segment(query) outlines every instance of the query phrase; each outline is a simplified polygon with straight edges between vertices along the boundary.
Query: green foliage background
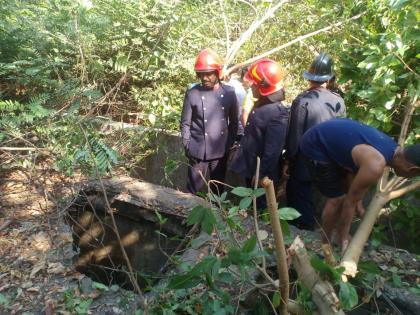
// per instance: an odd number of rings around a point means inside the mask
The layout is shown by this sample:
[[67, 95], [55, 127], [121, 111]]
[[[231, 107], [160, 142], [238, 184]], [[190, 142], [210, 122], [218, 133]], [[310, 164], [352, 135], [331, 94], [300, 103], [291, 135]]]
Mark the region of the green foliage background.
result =
[[[212, 46], [222, 56], [226, 55], [229, 47], [258, 19], [277, 2], [264, 0], [244, 1], [235, 0], [205, 1], [179, 0], [83, 0], [73, 1], [40, 0], [34, 1], [4, 0], [0, 9], [0, 146], [31, 146], [45, 148], [54, 154], [56, 166], [70, 174], [77, 168], [92, 174], [96, 173], [94, 161], [99, 162], [99, 172], [108, 172], [117, 162], [117, 152], [123, 165], [129, 168], [149, 152], [148, 134], [140, 136], [138, 132], [128, 132], [118, 138], [106, 135], [100, 127], [109, 120], [120, 121], [177, 131], [184, 93], [187, 87], [197, 80], [193, 71], [193, 64], [199, 49]], [[364, 121], [397, 137], [399, 132], [405, 107], [409, 104], [417, 102], [420, 89], [419, 7], [415, 2], [404, 0], [366, 0], [350, 1], [307, 0], [303, 1], [286, 1], [243, 45], [232, 63], [241, 62], [297, 38], [338, 22], [344, 22], [339, 26], [298, 42], [270, 56], [287, 69], [286, 95], [289, 103], [307, 86], [301, 75], [318, 52], [325, 51], [334, 56], [339, 82], [345, 93], [345, 99], [350, 117]], [[420, 122], [418, 105], [411, 123], [407, 143], [419, 142]], [[21, 163], [33, 159], [31, 151], [29, 156], [20, 156], [5, 160]], [[102, 150], [92, 149], [90, 142], [100, 143]], [[359, 19], [347, 20], [355, 15], [361, 15]]]
[[[198, 51], [205, 47], [212, 47], [222, 56], [226, 56], [229, 47], [259, 18], [273, 5], [273, 1], [256, 0], [252, 1], [132, 0], [90, 0], [67, 1], [44, 0], [32, 1], [4, 0], [0, 12], [0, 146], [31, 146], [45, 148], [54, 153], [56, 166], [71, 174], [75, 168], [82, 168], [93, 174], [94, 163], [87, 163], [89, 155], [100, 161], [99, 172], [108, 172], [117, 161], [116, 151], [126, 166], [134, 165], [137, 156], [147, 154], [147, 137], [140, 137], [134, 131], [115, 141], [106, 135], [100, 128], [104, 120], [109, 119], [177, 131], [184, 93], [188, 85], [196, 81], [193, 64]], [[303, 1], [288, 1], [249, 38], [235, 57], [233, 63], [241, 62], [301, 36], [341, 21], [342, 25], [294, 44], [270, 56], [287, 69], [287, 99], [290, 103], [306, 86], [301, 74], [318, 52], [325, 51], [334, 56], [339, 80], [346, 94], [345, 98], [350, 117], [364, 121], [395, 136], [399, 134], [404, 108], [409, 104], [417, 102], [420, 89], [419, 60], [419, 11], [415, 2], [404, 0], [326, 1], [307, 0]], [[420, 131], [419, 109], [414, 114], [408, 138], [409, 143], [418, 142]], [[97, 139], [104, 150], [92, 150], [89, 139]], [[349, 21], [348, 18], [359, 14], [360, 18]]]

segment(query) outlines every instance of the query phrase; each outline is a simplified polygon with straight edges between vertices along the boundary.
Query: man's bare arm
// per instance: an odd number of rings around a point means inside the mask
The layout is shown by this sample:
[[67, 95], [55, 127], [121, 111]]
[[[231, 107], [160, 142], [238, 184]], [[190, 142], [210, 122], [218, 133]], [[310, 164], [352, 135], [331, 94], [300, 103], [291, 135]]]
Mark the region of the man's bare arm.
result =
[[346, 241], [347, 241], [351, 223], [353, 219], [357, 204], [361, 201], [371, 185], [375, 183], [381, 176], [386, 165], [384, 157], [378, 151], [372, 147], [367, 145], [360, 145], [353, 148], [352, 155], [354, 161], [359, 168], [350, 186], [343, 203], [338, 230], [340, 241], [343, 247], [346, 247]]

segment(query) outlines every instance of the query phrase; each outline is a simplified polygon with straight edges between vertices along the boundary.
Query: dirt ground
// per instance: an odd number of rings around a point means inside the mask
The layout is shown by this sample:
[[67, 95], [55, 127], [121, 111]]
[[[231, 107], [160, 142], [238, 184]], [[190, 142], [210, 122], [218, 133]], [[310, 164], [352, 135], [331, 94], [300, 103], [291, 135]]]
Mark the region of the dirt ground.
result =
[[75, 254], [72, 244], [73, 240], [70, 228], [64, 223], [64, 214], [84, 180], [81, 176], [67, 177], [51, 169], [51, 164], [45, 162], [31, 169], [17, 168], [1, 172], [0, 177], [0, 314], [81, 314], [89, 307], [88, 314], [124, 314], [133, 313], [134, 295], [115, 286], [111, 290], [95, 283], [72, 267], [72, 260]]
[[[75, 254], [71, 230], [64, 220], [64, 215], [72, 201], [77, 195], [86, 179], [79, 175], [70, 178], [51, 169], [51, 162], [39, 163], [35, 168], [14, 168], [0, 173], [0, 315], [15, 314], [35, 315], [40, 314], [133, 314], [137, 304], [137, 297], [131, 292], [123, 290], [116, 286], [109, 288], [94, 282], [84, 275], [76, 271], [72, 265]], [[376, 250], [369, 248], [364, 255], [376, 262], [384, 273], [389, 282], [393, 273], [391, 266], [398, 268], [403, 285], [413, 286], [420, 281], [418, 272], [420, 264], [418, 258], [404, 251], [391, 248]], [[418, 296], [409, 294], [400, 298], [401, 294], [398, 290], [395, 301], [411, 301]], [[305, 236], [306, 241], [313, 246], [318, 242], [310, 242], [311, 237]], [[313, 233], [312, 238], [318, 238], [318, 233]]]

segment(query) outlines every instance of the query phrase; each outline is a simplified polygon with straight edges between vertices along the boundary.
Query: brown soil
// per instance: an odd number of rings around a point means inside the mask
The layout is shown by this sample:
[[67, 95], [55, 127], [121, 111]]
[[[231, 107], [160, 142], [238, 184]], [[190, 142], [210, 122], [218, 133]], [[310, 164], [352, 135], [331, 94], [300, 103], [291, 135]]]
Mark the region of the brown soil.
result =
[[76, 271], [72, 265], [74, 255], [72, 234], [70, 228], [64, 223], [64, 215], [68, 206], [76, 195], [84, 178], [79, 175], [68, 177], [51, 169], [52, 163], [44, 162], [33, 168], [15, 168], [1, 171], [0, 180], [0, 314], [77, 314], [84, 302], [90, 304], [88, 314], [128, 314], [134, 298], [132, 294], [117, 288], [113, 290], [97, 289], [90, 279]]

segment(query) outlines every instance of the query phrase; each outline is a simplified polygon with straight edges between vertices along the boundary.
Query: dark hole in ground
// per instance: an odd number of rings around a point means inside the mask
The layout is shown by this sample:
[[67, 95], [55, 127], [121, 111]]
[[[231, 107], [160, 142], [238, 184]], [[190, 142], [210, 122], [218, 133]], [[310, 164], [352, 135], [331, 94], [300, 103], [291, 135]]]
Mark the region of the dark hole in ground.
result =
[[[186, 232], [179, 218], [162, 215], [163, 225], [155, 212], [141, 208], [126, 202], [116, 201], [111, 206], [115, 211], [114, 215], [122, 243], [137, 277], [140, 287], [144, 288], [151, 285], [161, 278], [163, 269], [167, 262], [168, 258], [178, 247]], [[124, 258], [113, 227], [111, 216], [104, 211], [103, 200], [90, 196], [78, 202], [79, 206], [69, 210], [68, 221], [73, 230], [74, 246], [78, 249], [79, 253], [74, 261], [75, 266], [78, 271], [84, 273], [95, 281], [108, 285], [117, 284], [122, 287], [130, 290], [134, 288], [129, 279], [127, 265]]]

